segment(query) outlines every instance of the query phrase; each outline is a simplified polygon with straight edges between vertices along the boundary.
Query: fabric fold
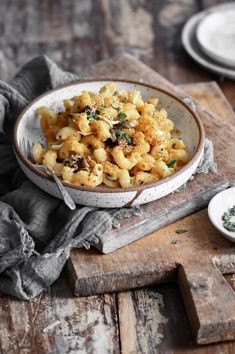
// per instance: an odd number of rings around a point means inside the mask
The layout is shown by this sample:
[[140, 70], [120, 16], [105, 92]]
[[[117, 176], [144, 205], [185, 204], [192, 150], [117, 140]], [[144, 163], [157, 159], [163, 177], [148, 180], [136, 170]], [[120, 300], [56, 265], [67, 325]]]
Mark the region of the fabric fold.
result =
[[[73, 247], [88, 247], [98, 240], [96, 235], [111, 228], [114, 222], [115, 214], [110, 211], [99, 211], [95, 208], [79, 206], [74, 211], [70, 211], [61, 201], [45, 193], [30, 182], [19, 169], [11, 143], [11, 135], [14, 122], [21, 110], [34, 98], [48, 90], [79, 79], [73, 74], [62, 70], [46, 56], [41, 56], [35, 58], [25, 65], [10, 83], [0, 82], [0, 158], [1, 164], [0, 175], [1, 191], [0, 204], [0, 292], [12, 295], [22, 299], [29, 300], [51, 285], [59, 276]], [[128, 217], [135, 213], [135, 209], [129, 208], [123, 217]], [[4, 191], [10, 191], [4, 195]]]

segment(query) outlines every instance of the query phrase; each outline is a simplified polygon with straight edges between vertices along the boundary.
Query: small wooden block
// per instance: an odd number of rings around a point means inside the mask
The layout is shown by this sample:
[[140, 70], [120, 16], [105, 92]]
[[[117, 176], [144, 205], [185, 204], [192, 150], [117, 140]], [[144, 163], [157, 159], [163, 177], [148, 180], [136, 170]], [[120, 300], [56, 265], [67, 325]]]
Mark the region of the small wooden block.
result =
[[[214, 265], [212, 261], [208, 262], [204, 257], [200, 262], [194, 257], [186, 262], [185, 261], [181, 267], [180, 265], [178, 278], [179, 284], [187, 312], [195, 339], [198, 344], [205, 344], [227, 340], [235, 339], [235, 295], [233, 290], [228, 284], [218, 269]], [[208, 254], [209, 260], [211, 256]]]

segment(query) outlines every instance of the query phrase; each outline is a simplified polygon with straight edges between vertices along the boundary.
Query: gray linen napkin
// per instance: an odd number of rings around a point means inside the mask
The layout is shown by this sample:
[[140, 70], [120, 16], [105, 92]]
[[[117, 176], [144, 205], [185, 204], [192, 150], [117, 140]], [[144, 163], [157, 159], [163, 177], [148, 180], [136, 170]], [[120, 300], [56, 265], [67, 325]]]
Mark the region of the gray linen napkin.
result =
[[36, 187], [26, 178], [19, 168], [12, 149], [10, 136], [13, 124], [16, 117], [29, 101], [47, 90], [78, 79], [75, 75], [65, 72], [58, 68], [56, 64], [43, 55], [32, 60], [16, 75], [10, 84], [0, 82], [0, 160], [1, 164], [0, 175], [0, 221], [0, 292], [12, 295], [27, 300], [32, 298], [51, 285], [58, 277], [73, 247], [87, 247], [98, 241], [98, 237], [107, 230], [118, 226], [118, 220], [133, 215], [137, 215], [141, 212], [139, 208], [105, 209], [100, 209], [89, 207], [79, 206], [73, 211], [69, 210], [60, 200], [52, 197]]
[[[0, 82], [0, 160], [1, 164], [0, 177], [0, 292], [12, 295], [22, 299], [28, 300], [39, 294], [42, 290], [46, 289], [58, 278], [73, 247], [89, 247], [97, 242], [100, 235], [113, 227], [118, 227], [118, 220], [134, 215], [138, 215], [142, 212], [140, 208], [103, 209], [81, 206], [77, 206], [76, 210], [72, 211], [67, 208], [64, 203], [40, 190], [27, 179], [19, 168], [12, 149], [10, 136], [13, 124], [16, 117], [29, 101], [47, 90], [78, 79], [75, 75], [61, 70], [48, 57], [42, 56], [34, 59], [24, 66], [20, 72], [16, 75], [10, 84]], [[207, 139], [203, 158], [197, 172], [201, 173], [216, 172], [213, 156], [213, 144]]]

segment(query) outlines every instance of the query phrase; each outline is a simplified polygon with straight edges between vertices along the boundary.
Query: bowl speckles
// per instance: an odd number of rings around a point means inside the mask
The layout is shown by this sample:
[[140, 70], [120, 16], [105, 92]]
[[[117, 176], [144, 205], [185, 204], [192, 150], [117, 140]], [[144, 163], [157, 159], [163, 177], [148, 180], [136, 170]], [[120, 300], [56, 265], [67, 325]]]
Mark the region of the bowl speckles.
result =
[[[161, 89], [148, 85], [136, 82], [120, 80], [111, 80], [116, 82], [117, 88], [123, 88], [127, 90], [140, 90], [144, 99], [150, 96], [158, 96], [163, 107], [167, 107], [169, 118], [173, 120], [176, 128], [180, 130], [181, 134], [180, 136], [189, 148], [190, 161], [172, 176], [150, 184], [126, 189], [120, 188], [114, 189], [104, 186], [99, 186], [94, 188], [74, 186], [63, 182], [68, 192], [77, 204], [99, 207], [104, 207], [109, 208], [126, 206], [143, 204], [163, 197], [173, 192], [186, 182], [194, 172], [202, 156], [205, 137], [204, 131], [201, 122], [197, 116], [183, 101], [171, 94]], [[17, 159], [22, 169], [27, 176], [33, 183], [46, 192], [58, 198], [61, 198], [60, 194], [55, 183], [51, 178], [41, 171], [32, 163], [31, 151], [32, 145], [38, 142], [43, 143], [43, 135], [40, 128], [38, 119], [35, 116], [36, 109], [40, 106], [47, 106], [56, 111], [63, 110], [63, 100], [80, 94], [82, 90], [97, 91], [109, 80], [96, 80], [90, 81], [75, 82], [47, 92], [37, 98], [25, 108], [16, 121], [14, 132], [14, 148]]]

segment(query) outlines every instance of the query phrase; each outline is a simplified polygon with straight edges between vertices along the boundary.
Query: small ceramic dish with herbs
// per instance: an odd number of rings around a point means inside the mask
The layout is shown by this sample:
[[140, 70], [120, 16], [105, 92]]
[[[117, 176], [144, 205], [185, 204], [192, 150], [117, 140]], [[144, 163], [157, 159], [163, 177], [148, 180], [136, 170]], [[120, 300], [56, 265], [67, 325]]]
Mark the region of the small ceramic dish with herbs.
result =
[[231, 187], [222, 191], [213, 197], [210, 202], [208, 206], [208, 214], [211, 221], [218, 231], [225, 237], [231, 241], [235, 243], [235, 187]]

